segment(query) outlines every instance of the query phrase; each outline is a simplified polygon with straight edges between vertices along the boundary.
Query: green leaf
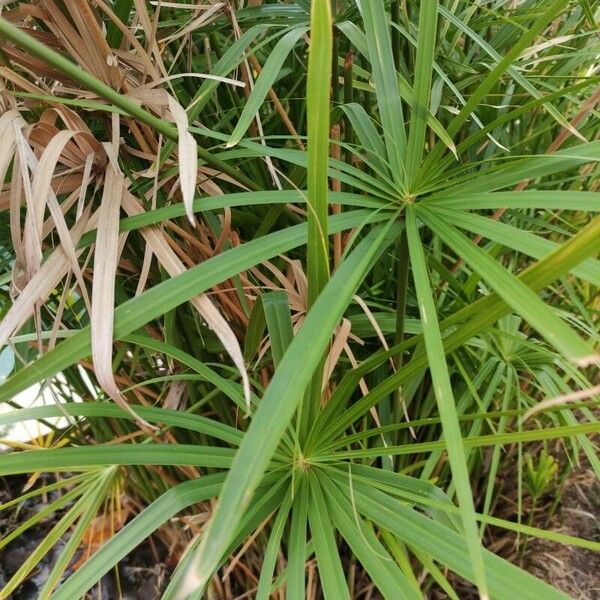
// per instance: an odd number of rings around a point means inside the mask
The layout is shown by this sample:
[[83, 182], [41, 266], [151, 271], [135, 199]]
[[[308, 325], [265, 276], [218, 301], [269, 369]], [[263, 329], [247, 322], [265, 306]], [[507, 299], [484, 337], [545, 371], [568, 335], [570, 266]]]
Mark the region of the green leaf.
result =
[[263, 294], [257, 296], [252, 309], [246, 331], [244, 342], [244, 358], [247, 364], [252, 360], [258, 351], [263, 338], [266, 326], [266, 320], [262, 300]]
[[309, 474], [309, 490], [310, 494], [308, 518], [313, 539], [319, 574], [325, 600], [351, 600], [335, 539], [335, 533], [322, 490], [317, 479], [313, 474]]
[[[196, 199], [192, 205], [192, 212], [197, 213], [235, 207], [295, 203], [306, 204], [306, 190], [277, 190], [275, 191], [249, 192], [233, 193], [215, 197], [204, 197]], [[120, 233], [134, 230], [186, 215], [185, 208], [181, 202], [146, 211], [138, 215], [122, 218], [119, 227]], [[381, 202], [363, 195], [353, 194], [343, 192], [329, 192], [329, 203], [365, 208], [382, 208]], [[90, 231], [81, 237], [78, 248], [82, 248], [91, 245], [95, 239], [95, 231]]]
[[503, 74], [518, 58], [544, 29], [563, 9], [568, 0], [554, 0], [540, 15], [528, 29], [524, 31], [510, 50], [497, 64], [483, 80], [470, 96], [468, 101], [448, 127], [448, 132], [453, 136], [459, 131], [468, 118], [470, 114], [488, 94]]
[[404, 126], [402, 103], [398, 88], [395, 62], [393, 57], [387, 17], [383, 0], [360, 0], [358, 4], [364, 23], [369, 56], [371, 61], [372, 75], [376, 90], [376, 97], [382, 123], [387, 151], [387, 158], [390, 164], [393, 177], [404, 191], [406, 179], [405, 165], [406, 149], [406, 132]]
[[363, 106], [357, 103], [348, 103], [340, 106], [340, 108], [348, 119], [356, 136], [360, 143], [360, 147], [367, 153], [368, 159], [378, 171], [385, 175], [389, 175], [389, 165], [386, 161], [386, 149], [380, 135]]
[[438, 14], [438, 0], [430, 0], [426, 2], [420, 2], [418, 30], [418, 37], [414, 81], [414, 97], [410, 120], [409, 132], [406, 156], [406, 172], [409, 179], [408, 186], [410, 190], [420, 166], [424, 148], [430, 96], [432, 73], [436, 43], [436, 33]]
[[[454, 15], [442, 6], [440, 9], [441, 14], [474, 41], [491, 57], [498, 63], [503, 60], [501, 55], [479, 35], [459, 18]], [[512, 63], [507, 66], [506, 70], [515, 81], [524, 89], [537, 99], [543, 99], [544, 95], [523, 75], [515, 64]], [[571, 130], [573, 129], [569, 122], [551, 102], [546, 101], [543, 106], [561, 126]]]
[[[85, 477], [84, 481], [70, 490], [64, 491], [57, 499], [51, 502], [36, 512], [32, 516], [21, 523], [7, 534], [5, 534], [0, 542], [0, 550], [4, 548], [33, 526], [44, 520], [52, 517], [52, 515], [62, 509], [74, 499], [81, 495], [93, 485], [97, 478], [97, 472], [90, 473], [84, 473], [79, 477]], [[21, 502], [25, 501], [24, 497]]]
[[286, 59], [298, 41], [307, 31], [307, 27], [297, 27], [285, 34], [271, 50], [267, 59], [263, 66], [260, 74], [254, 83], [254, 87], [244, 106], [242, 113], [227, 143], [227, 147], [233, 147], [240, 141], [258, 112], [269, 90], [275, 82]]
[[[224, 53], [214, 65], [211, 71], [211, 75], [219, 76], [223, 77], [229, 75], [243, 60], [247, 54], [247, 50], [249, 46], [257, 37], [265, 32], [269, 26], [266, 24], [260, 24], [250, 27], [229, 45]], [[189, 121], [191, 122], [195, 121], [203, 109], [207, 106], [220, 82], [213, 79], [207, 79], [202, 84], [195, 95], [187, 109]], [[279, 36], [281, 32], [277, 32], [273, 37]]]
[[[352, 332], [360, 338], [373, 338], [379, 335], [368, 316], [364, 314], [356, 314], [349, 317], [352, 327]], [[379, 329], [386, 335], [396, 333], [396, 314], [393, 312], [372, 312], [372, 316], [375, 320]], [[404, 320], [404, 332], [410, 334], [417, 334], [421, 332], [421, 325], [418, 319], [409, 317]]]
[[600, 140], [586, 144], [582, 144], [542, 156], [531, 156], [509, 161], [501, 167], [482, 172], [474, 172], [464, 183], [456, 182], [448, 189], [435, 194], [424, 200], [424, 205], [441, 197], [463, 197], [468, 194], [491, 192], [526, 181], [562, 172], [575, 167], [600, 160]]
[[305, 579], [307, 548], [308, 498], [308, 483], [305, 476], [301, 476], [294, 499], [288, 541], [288, 555], [287, 600], [305, 600]]
[[330, 334], [349, 302], [356, 288], [368, 272], [376, 256], [389, 244], [396, 229], [389, 226], [371, 231], [342, 264], [308, 313], [301, 329], [294, 338], [273, 378], [245, 435], [222, 491], [217, 509], [214, 513], [190, 574], [191, 588], [203, 588], [216, 569], [219, 557], [230, 540], [233, 528], [239, 520], [295, 411], [301, 401], [325, 350]]
[[332, 69], [332, 18], [330, 0], [313, 0], [311, 7], [310, 38], [307, 83], [306, 91], [308, 168], [307, 176], [308, 230], [307, 257], [308, 305], [310, 308], [329, 279], [329, 248], [327, 216], [329, 142], [330, 116], [330, 81]]
[[270, 339], [274, 365], [277, 368], [294, 336], [291, 314], [288, 300], [287, 293], [283, 291], [271, 292], [262, 295], [262, 301], [265, 317]]
[[[116, 0], [113, 7], [113, 11], [120, 21], [124, 24], [128, 24], [131, 10], [133, 4], [133, 0]], [[119, 48], [123, 33], [116, 25], [114, 21], [110, 21], [107, 26], [106, 40], [109, 46], [115, 48]]]
[[446, 577], [431, 558], [431, 557], [417, 548], [411, 546], [411, 548], [417, 559], [430, 574], [432, 578], [448, 596], [449, 600], [460, 600], [452, 586]]
[[332, 481], [316, 472], [325, 494], [331, 517], [334, 524], [349, 545], [352, 551], [365, 569], [386, 600], [396, 600], [399, 596], [408, 599], [418, 599], [423, 597], [412, 586], [373, 532], [358, 515], [352, 504], [353, 498], [346, 498]]
[[456, 407], [435, 305], [424, 253], [419, 236], [414, 206], [409, 206], [406, 213], [406, 228], [413, 276], [423, 331], [423, 335], [434, 392], [441, 420], [449, 460], [461, 512], [463, 533], [479, 592], [482, 597], [487, 597], [487, 580], [483, 559], [482, 547], [479, 538], [469, 474]]
[[[465, 541], [462, 535], [408, 507], [403, 503], [361, 482], [355, 482], [353, 486], [354, 496], [358, 512], [382, 527], [387, 529], [407, 544], [419, 549], [456, 573], [470, 581], [475, 581], [475, 575], [468, 553], [464, 552]], [[568, 597], [556, 589], [487, 550], [482, 550], [490, 593], [490, 597], [496, 600], [513, 600], [517, 598], [524, 600], [564, 600]], [[347, 475], [335, 475], [335, 481], [346, 496], [350, 494], [350, 487]]]
[[240, 386], [225, 378], [219, 375], [216, 371], [182, 350], [169, 343], [144, 335], [131, 334], [124, 337], [123, 340], [131, 343], [168, 356], [175, 359], [182, 364], [189, 367], [205, 378], [204, 379], [212, 384], [237, 404], [242, 410], [246, 411], [246, 406], [244, 398], [243, 391]]
[[86, 500], [84, 508], [67, 542], [54, 563], [51, 571], [46, 577], [43, 588], [39, 592], [39, 600], [47, 600], [71, 562], [94, 518], [96, 518], [101, 507], [111, 492], [111, 488], [118, 477], [118, 471], [114, 469], [108, 469], [100, 475], [98, 482], [90, 489], [88, 498], [81, 498]]
[[534, 209], [600, 212], [600, 193], [594, 192], [560, 190], [556, 191], [552, 190], [537, 191], [533, 190], [480, 193], [462, 194], [454, 196], [450, 187], [450, 193], [448, 197], [441, 196], [431, 201], [431, 207], [440, 206], [453, 209], [472, 210], [497, 209], [501, 208], [514, 209]]
[[594, 15], [594, 11], [591, 4], [589, 0], [579, 0], [583, 11], [589, 23], [592, 28], [597, 28], [597, 23]]
[[[399, 386], [427, 368], [427, 356], [420, 352], [407, 364], [375, 387], [365, 396], [346, 409], [342, 410], [361, 378], [395, 355], [422, 343], [423, 335], [417, 335], [393, 347], [388, 351], [381, 350], [354, 369], [344, 375], [333, 396], [321, 414], [311, 433], [311, 443], [323, 440], [329, 441], [341, 433], [381, 400], [397, 390]], [[597, 217], [555, 251], [527, 269], [518, 277], [523, 283], [535, 291], [543, 288], [564, 275], [587, 258], [600, 252], [600, 217]], [[453, 351], [489, 327], [510, 311], [506, 303], [497, 294], [490, 294], [446, 318], [440, 325], [441, 329], [454, 328], [452, 332], [444, 338], [444, 348], [446, 353]]]
[[197, 480], [186, 481], [171, 488], [146, 508], [107, 542], [54, 593], [53, 600], [68, 600], [81, 597], [115, 565], [162, 525], [185, 508], [213, 497], [218, 494], [225, 476], [223, 473], [204, 476]]
[[568, 359], [579, 365], [584, 366], [599, 360], [598, 354], [585, 342], [548, 306], [525, 284], [507, 271], [494, 259], [432, 211], [424, 208], [419, 208], [419, 215], [433, 231], [476, 271], [512, 309], [534, 327], [551, 344]]
[[[363, 171], [340, 160], [330, 159], [328, 172], [329, 176], [365, 192], [376, 198], [383, 198], [387, 200], [394, 200], [397, 196], [397, 191], [385, 180], [374, 177]], [[296, 165], [308, 168], [308, 152], [286, 148], [277, 148], [246, 140], [242, 140], [236, 149], [227, 150], [224, 154], [230, 161], [244, 157], [269, 156]], [[219, 140], [226, 141], [228, 136], [219, 134], [204, 127], [191, 127], [189, 130]], [[366, 197], [362, 201], [370, 201]], [[370, 199], [371, 206], [374, 199]]]
[[[508, 433], [466, 437], [461, 440], [465, 448], [488, 447], [507, 445], [522, 442], [530, 442], [564, 438], [579, 435], [594, 434], [600, 431], [600, 422], [595, 421], [573, 425], [526, 430]], [[443, 439], [438, 441], [421, 442], [395, 446], [376, 447], [345, 451], [339, 451], [332, 454], [321, 453], [313, 459], [318, 462], [330, 462], [335, 463], [341, 460], [379, 457], [388, 455], [395, 456], [418, 454], [446, 449], [446, 443]]]
[[[525, 230], [481, 216], [461, 211], [450, 210], [436, 206], [435, 212], [448, 222], [459, 228], [475, 233], [533, 258], [540, 259], [556, 250], [560, 244], [538, 236]], [[600, 287], [600, 261], [593, 259], [588, 259], [572, 270], [571, 274]]]
[[[245, 514], [236, 528], [233, 541], [226, 550], [220, 560], [221, 567], [234, 552], [236, 548], [276, 510], [281, 506], [289, 485], [289, 479], [287, 475], [280, 472], [275, 472], [266, 476], [259, 487], [260, 493], [254, 498]], [[180, 596], [178, 592], [185, 579], [189, 567], [192, 563], [202, 538], [198, 537], [188, 546], [184, 559], [178, 563], [162, 596], [162, 600], [179, 600]], [[196, 597], [202, 597], [203, 591]]]
[[11, 453], [2, 457], [0, 464], [0, 476], [41, 471], [52, 472], [83, 470], [109, 465], [190, 465], [219, 468], [229, 468], [235, 453], [234, 449], [206, 446], [179, 444], [153, 444], [115, 444], [35, 450]]
[[367, 483], [416, 503], [429, 513], [437, 520], [455, 529], [459, 528], [460, 522], [450, 511], [454, 511], [455, 506], [444, 492], [437, 486], [421, 478], [412, 477], [391, 471], [372, 467], [361, 464], [351, 464], [350, 471], [352, 478], [361, 479]]
[[[300, 245], [306, 241], [306, 224], [301, 224], [251, 241], [213, 257], [190, 269], [178, 276], [167, 280], [134, 298], [123, 303], [115, 309], [114, 338], [120, 339], [197, 295], [251, 267]], [[21, 391], [57, 373], [89, 355], [91, 351], [89, 328], [85, 328], [8, 379], [0, 388], [0, 402], [5, 402]], [[389, 216], [360, 211], [350, 211], [330, 218], [332, 232], [340, 231], [366, 223], [387, 220]]]
[[[93, 480], [89, 482], [88, 488], [79, 499], [60, 519], [44, 537], [19, 568], [2, 590], [2, 595], [8, 597], [24, 580], [38, 564], [42, 559], [58, 542], [78, 519], [91, 520], [95, 514], [100, 502], [104, 499], [107, 488], [115, 474], [115, 469], [107, 469], [94, 475]], [[83, 535], [78, 524], [75, 528], [75, 534]], [[64, 562], [64, 552], [59, 558], [59, 565], [61, 560]], [[54, 578], [56, 573], [52, 573]]]
[[[32, 420], [40, 420], [50, 417], [62, 417], [66, 415], [77, 416], [88, 418], [117, 418], [130, 420], [134, 418], [132, 414], [111, 403], [94, 402], [92, 403], [64, 403], [59, 406], [46, 406], [15, 410], [0, 414], [0, 427]], [[149, 422], [181, 428], [202, 433], [234, 445], [238, 445], [242, 437], [242, 432], [228, 425], [209, 418], [185, 412], [155, 407], [136, 406], [136, 413]]]
[[280, 544], [292, 502], [292, 496], [290, 488], [278, 512], [273, 524], [265, 551], [262, 564], [258, 588], [256, 594], [256, 600], [269, 600], [273, 575], [280, 547]]

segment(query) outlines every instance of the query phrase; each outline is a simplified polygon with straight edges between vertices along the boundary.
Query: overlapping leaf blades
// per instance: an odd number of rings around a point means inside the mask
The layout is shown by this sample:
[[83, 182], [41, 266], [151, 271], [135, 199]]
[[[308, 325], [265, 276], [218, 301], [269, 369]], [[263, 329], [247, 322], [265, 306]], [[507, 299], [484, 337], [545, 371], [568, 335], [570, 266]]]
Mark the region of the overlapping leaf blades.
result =
[[[175, 481], [190, 474], [170, 467], [200, 467], [203, 475], [165, 489], [153, 478], [147, 507], [111, 539], [53, 594], [62, 600], [82, 595], [136, 545], [185, 508], [219, 497], [208, 525], [181, 560], [163, 597], [199, 597], [234, 550], [271, 515], [257, 591], [259, 599], [286, 584], [288, 599], [304, 599], [306, 560], [314, 554], [325, 599], [350, 598], [343, 562], [350, 551], [385, 598], [421, 597], [416, 571], [423, 568], [452, 596], [452, 586], [436, 563], [477, 584], [483, 598], [560, 598], [564, 595], [483, 549], [478, 537], [479, 521], [543, 536], [542, 532], [476, 513], [469, 473], [477, 447], [493, 447], [496, 470], [500, 445], [561, 437], [593, 457], [586, 434], [600, 429], [590, 412], [580, 424], [568, 409], [557, 408], [552, 428], [506, 431], [510, 419], [526, 412], [510, 404], [519, 374], [507, 355], [499, 368], [488, 356], [458, 355], [464, 346], [493, 349], [494, 324], [507, 313], [517, 313], [549, 343], [546, 351], [565, 373], [561, 385], [586, 382], [574, 367], [597, 363], [593, 316], [574, 317], [575, 309], [556, 311], [540, 296], [543, 289], [568, 272], [597, 287], [600, 220], [586, 216], [599, 210], [598, 192], [585, 190], [600, 155], [598, 142], [580, 143], [546, 154], [556, 122], [575, 131], [553, 102], [569, 107], [589, 82], [572, 83], [562, 99], [556, 84], [581, 66], [588, 47], [545, 77], [545, 61], [533, 64], [531, 78], [525, 78], [516, 62], [562, 42], [541, 43], [549, 23], [568, 29], [594, 17], [589, 2], [574, 10], [563, 0], [540, 3], [530, 15], [518, 8], [510, 27], [490, 8], [478, 15], [484, 27], [498, 33], [499, 48], [473, 30], [476, 7], [447, 9], [436, 2], [409, 3], [405, 14], [394, 3], [391, 22], [383, 0], [338, 3], [334, 20], [329, 0], [247, 8], [210, 21], [206, 49], [225, 40], [213, 63], [194, 57], [214, 75], [196, 89], [186, 83], [168, 84], [193, 125], [189, 130], [200, 142], [198, 185], [204, 194], [190, 203], [190, 175], [171, 161], [177, 129], [159, 117], [165, 98], [144, 96], [148, 110], [102, 81], [105, 66], [91, 74], [2, 20], [0, 34], [115, 106], [84, 100], [56, 99], [98, 114], [118, 110], [132, 126], [118, 159], [147, 211], [121, 220], [120, 230], [133, 232], [117, 277], [114, 334], [117, 372], [140, 374], [128, 389], [150, 391], [165, 384], [152, 398], [187, 409], [136, 406], [136, 413], [176, 444], [146, 437], [142, 443], [92, 445], [12, 454], [0, 459], [0, 473], [81, 470], [66, 486], [65, 504], [78, 493], [98, 496], [85, 511], [77, 500], [62, 523], [73, 535], [42, 594], [48, 598], [100, 504], [115, 467], [161, 466]], [[22, 339], [67, 339], [18, 371], [0, 388], [3, 402], [37, 381], [65, 372], [74, 388], [73, 366], [90, 355], [90, 333], [81, 304], [67, 293], [56, 305], [55, 322]], [[237, 372], [223, 363], [223, 347], [185, 303], [209, 291], [240, 336], [248, 325], [252, 335], [245, 348], [254, 387], [250, 420], [239, 422], [232, 408], [245, 408]], [[152, 285], [131, 288], [128, 272], [140, 240], [136, 230], [161, 224], [155, 231], [190, 267], [174, 278], [153, 270]], [[117, 435], [141, 435], [130, 428], [131, 414], [99, 400], [21, 411], [0, 418], [0, 424], [67, 414], [85, 418], [95, 436], [109, 423]], [[144, 29], [152, 23], [144, 3], [123, 1], [114, 6], [124, 27], [109, 23], [107, 39], [143, 52], [127, 25], [135, 14], [150, 56], [172, 53], [173, 36]], [[257, 76], [244, 106], [218, 83], [240, 64], [244, 81]], [[339, 326], [344, 314], [368, 322], [379, 345], [361, 344]], [[158, 26], [164, 13], [176, 33], [191, 25], [182, 7], [165, 6], [153, 13]], [[330, 235], [348, 231], [342, 261], [330, 275]], [[545, 104], [551, 118], [521, 133], [521, 119]], [[321, 365], [334, 335], [339, 352], [329, 380], [323, 381]], [[415, 285], [395, 282], [396, 260], [408, 259]], [[11, 239], [16, 240], [19, 189], [0, 199], [13, 211]], [[161, 189], [181, 172], [185, 205], [168, 203], [177, 187]], [[503, 389], [501, 410], [493, 411], [494, 394], [477, 391], [489, 382]], [[200, 234], [180, 224], [186, 209], [202, 218]], [[414, 478], [393, 472], [412, 467], [400, 457], [424, 456]], [[411, 256], [392, 256], [399, 235], [406, 235]], [[307, 134], [307, 152], [286, 147], [299, 141], [291, 123]], [[340, 80], [361, 99], [346, 97], [340, 111], [329, 110], [341, 101]], [[501, 148], [512, 127], [516, 150], [512, 159]], [[89, 175], [70, 147], [67, 167]], [[72, 330], [60, 326], [65, 304], [73, 308]], [[503, 222], [472, 211], [510, 210]], [[73, 241], [82, 252], [96, 239], [90, 232]], [[351, 302], [357, 289], [370, 311], [365, 316]], [[511, 78], [535, 99], [530, 103], [514, 94]], [[49, 94], [29, 90], [14, 98], [48, 100]], [[480, 235], [494, 244], [477, 245], [458, 229]], [[480, 76], [479, 50], [495, 62]], [[298, 83], [306, 82], [306, 98], [297, 112]], [[249, 70], [248, 55], [264, 64], [259, 74]], [[573, 221], [555, 222], [559, 211], [574, 211]], [[541, 189], [508, 191], [528, 180]], [[463, 34], [477, 47], [458, 52]], [[584, 121], [582, 138], [594, 138], [594, 128]], [[110, 183], [94, 170], [95, 184], [106, 189]], [[364, 57], [349, 69], [352, 59], [344, 47]], [[280, 546], [287, 559], [286, 568], [277, 567]], [[170, 140], [163, 148], [150, 127]], [[465, 269], [452, 270], [452, 260], [465, 260]], [[411, 422], [393, 402], [405, 402]], [[487, 490], [484, 514], [489, 509], [493, 485]], [[148, 276], [152, 252], [140, 270]], [[173, 66], [184, 77], [176, 50]], [[416, 442], [404, 435], [409, 429], [421, 438]], [[290, 189], [270, 190], [275, 180]], [[142, 161], [151, 177], [140, 179]], [[458, 498], [457, 508], [441, 488]], [[513, 251], [538, 260], [532, 265]], [[243, 136], [258, 133], [259, 143]], [[427, 480], [438, 475], [440, 488]]]

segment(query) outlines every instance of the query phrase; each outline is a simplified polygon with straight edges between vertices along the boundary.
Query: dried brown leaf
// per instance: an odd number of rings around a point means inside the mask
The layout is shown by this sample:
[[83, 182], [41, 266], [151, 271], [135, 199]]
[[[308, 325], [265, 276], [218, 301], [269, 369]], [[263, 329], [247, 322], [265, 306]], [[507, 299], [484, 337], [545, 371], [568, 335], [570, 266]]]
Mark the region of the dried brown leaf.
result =
[[197, 174], [197, 148], [196, 141], [188, 130], [188, 121], [187, 114], [181, 105], [171, 96], [169, 96], [169, 108], [176, 124], [179, 138], [178, 143], [178, 156], [179, 162], [180, 184], [183, 200], [187, 215], [192, 225], [195, 225], [195, 219], [193, 209], [193, 202], [195, 193]]

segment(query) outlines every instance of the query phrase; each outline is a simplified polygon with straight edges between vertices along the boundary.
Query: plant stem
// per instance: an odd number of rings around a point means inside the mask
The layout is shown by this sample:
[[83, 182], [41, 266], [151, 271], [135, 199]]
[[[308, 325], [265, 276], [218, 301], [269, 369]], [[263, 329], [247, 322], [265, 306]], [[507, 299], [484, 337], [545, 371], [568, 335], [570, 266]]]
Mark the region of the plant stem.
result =
[[[333, 40], [331, 4], [330, 0], [313, 0], [311, 7], [311, 19], [307, 85], [307, 144], [308, 162], [307, 185], [308, 230], [307, 243], [307, 269], [308, 293], [307, 306], [310, 311], [330, 278], [329, 251], [328, 212], [329, 176], [328, 178], [331, 91], [332, 55]], [[300, 437], [304, 436], [318, 411], [321, 403], [321, 387], [325, 353], [314, 371], [310, 385], [300, 410]]]

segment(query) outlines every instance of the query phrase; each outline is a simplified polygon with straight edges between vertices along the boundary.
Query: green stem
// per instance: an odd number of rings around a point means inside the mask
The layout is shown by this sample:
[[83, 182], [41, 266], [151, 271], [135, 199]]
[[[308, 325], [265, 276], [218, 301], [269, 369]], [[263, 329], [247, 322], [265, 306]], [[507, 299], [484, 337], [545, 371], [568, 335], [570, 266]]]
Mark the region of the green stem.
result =
[[[308, 231], [307, 242], [307, 253], [308, 309], [313, 306], [330, 278], [329, 253], [328, 210], [329, 179], [328, 174], [331, 91], [330, 87], [333, 57], [333, 21], [330, 0], [313, 0], [311, 7], [310, 38], [306, 95], [307, 115], [307, 153], [308, 161], [307, 184]], [[321, 383], [325, 357], [324, 352], [322, 359], [316, 367], [303, 405], [300, 410], [299, 429], [301, 439], [308, 430], [320, 407], [321, 399]]]

